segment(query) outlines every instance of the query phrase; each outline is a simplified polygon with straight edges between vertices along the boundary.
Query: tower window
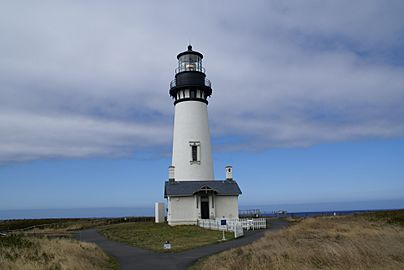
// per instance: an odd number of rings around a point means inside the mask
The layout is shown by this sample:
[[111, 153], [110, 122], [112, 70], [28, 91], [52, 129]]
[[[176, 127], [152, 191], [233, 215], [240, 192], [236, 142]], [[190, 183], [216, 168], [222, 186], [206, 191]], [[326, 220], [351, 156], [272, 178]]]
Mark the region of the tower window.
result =
[[196, 90], [190, 90], [190, 98], [196, 98]]
[[200, 159], [201, 161], [200, 154], [200, 142], [196, 141], [191, 141], [190, 144], [191, 152], [190, 159], [190, 163], [193, 164], [200, 164]]
[[191, 146], [192, 148], [192, 161], [198, 161], [197, 156], [197, 152], [198, 148], [197, 150], [198, 147], [195, 145]]

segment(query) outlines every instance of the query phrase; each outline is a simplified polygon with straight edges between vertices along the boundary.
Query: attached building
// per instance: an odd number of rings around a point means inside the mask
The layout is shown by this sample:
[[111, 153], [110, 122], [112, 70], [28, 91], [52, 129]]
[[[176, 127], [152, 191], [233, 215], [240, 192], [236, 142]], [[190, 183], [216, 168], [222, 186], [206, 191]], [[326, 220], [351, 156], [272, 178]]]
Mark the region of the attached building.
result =
[[232, 180], [225, 180], [223, 181], [169, 181], [165, 182], [165, 191], [164, 195], [168, 200], [168, 220], [170, 225], [183, 224], [196, 224], [197, 219], [215, 219], [217, 218], [238, 219], [238, 196], [242, 193], [237, 183]]

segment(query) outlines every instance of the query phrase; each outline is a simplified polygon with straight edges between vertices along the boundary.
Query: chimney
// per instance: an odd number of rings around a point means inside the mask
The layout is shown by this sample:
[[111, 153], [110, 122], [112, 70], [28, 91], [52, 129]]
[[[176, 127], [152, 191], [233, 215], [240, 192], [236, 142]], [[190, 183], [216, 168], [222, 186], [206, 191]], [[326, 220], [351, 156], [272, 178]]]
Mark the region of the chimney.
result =
[[175, 166], [169, 166], [168, 170], [168, 174], [169, 182], [174, 182], [175, 180]]
[[225, 167], [226, 171], [226, 180], [233, 180], [232, 171], [232, 166], [227, 166]]

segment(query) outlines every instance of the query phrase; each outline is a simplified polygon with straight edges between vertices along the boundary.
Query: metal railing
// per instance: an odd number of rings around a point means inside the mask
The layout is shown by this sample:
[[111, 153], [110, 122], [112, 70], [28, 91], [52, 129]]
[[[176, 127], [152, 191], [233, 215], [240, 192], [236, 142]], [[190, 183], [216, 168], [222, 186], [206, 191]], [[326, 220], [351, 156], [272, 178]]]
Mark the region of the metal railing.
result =
[[[211, 87], [211, 82], [210, 80], [205, 78], [204, 83], [205, 86], [210, 87]], [[172, 88], [177, 86], [176, 79], [175, 79], [171, 81], [170, 84], [170, 88]]]
[[261, 210], [259, 209], [247, 209], [243, 210], [239, 210], [239, 217], [244, 218], [257, 218], [261, 216]]

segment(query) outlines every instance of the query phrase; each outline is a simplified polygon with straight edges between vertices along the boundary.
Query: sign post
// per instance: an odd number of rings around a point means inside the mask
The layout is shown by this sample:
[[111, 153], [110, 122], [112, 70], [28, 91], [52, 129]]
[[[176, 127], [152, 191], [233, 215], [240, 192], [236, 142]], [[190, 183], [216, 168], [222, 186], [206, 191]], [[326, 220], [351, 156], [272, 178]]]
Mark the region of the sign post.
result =
[[225, 231], [227, 227], [227, 223], [226, 219], [221, 219], [220, 227], [222, 231], [222, 241], [226, 241], [225, 235]]

